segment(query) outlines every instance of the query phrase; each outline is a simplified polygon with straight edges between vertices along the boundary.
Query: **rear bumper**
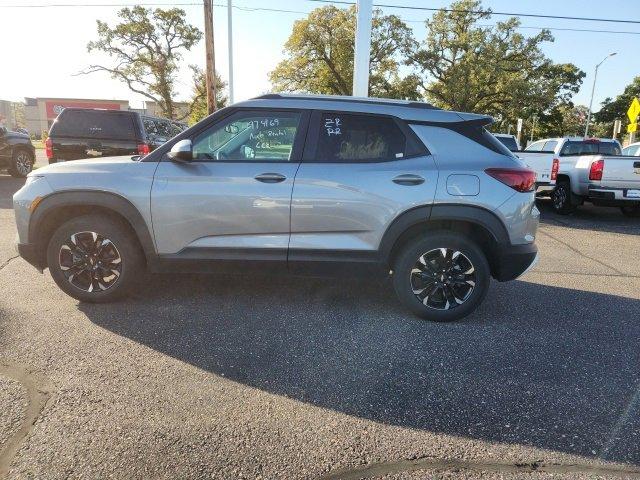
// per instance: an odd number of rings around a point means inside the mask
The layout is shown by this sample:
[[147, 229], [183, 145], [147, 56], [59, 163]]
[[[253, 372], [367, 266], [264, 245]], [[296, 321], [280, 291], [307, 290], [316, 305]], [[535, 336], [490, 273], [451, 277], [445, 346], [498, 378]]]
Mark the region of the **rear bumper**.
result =
[[25, 260], [36, 268], [41, 272], [45, 269], [45, 265], [42, 265], [42, 260], [38, 250], [34, 244], [26, 244], [16, 243], [16, 249], [19, 255]]
[[640, 190], [640, 184], [635, 188], [617, 188], [594, 186], [590, 185], [588, 189], [588, 196], [591, 201], [603, 204], [609, 204], [613, 206], [620, 206], [627, 205], [631, 203], [640, 203], [640, 197], [628, 197], [628, 190]]
[[538, 250], [536, 245], [532, 243], [523, 245], [500, 245], [497, 250], [492, 270], [493, 277], [499, 281], [507, 281], [516, 279], [534, 266], [538, 258]]
[[553, 191], [555, 187], [555, 180], [553, 183], [549, 182], [540, 182], [536, 183], [536, 194], [547, 193]]

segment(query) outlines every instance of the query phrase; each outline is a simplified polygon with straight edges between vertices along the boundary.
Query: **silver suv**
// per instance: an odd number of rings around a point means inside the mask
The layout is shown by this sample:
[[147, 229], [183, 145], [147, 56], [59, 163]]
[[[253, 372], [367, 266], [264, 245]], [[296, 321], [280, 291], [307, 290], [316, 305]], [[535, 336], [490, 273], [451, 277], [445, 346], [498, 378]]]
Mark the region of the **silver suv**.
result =
[[515, 279], [531, 266], [538, 255], [534, 241], [539, 215], [534, 203], [535, 175], [485, 129], [491, 117], [440, 110], [424, 103], [378, 99], [270, 94], [220, 110], [142, 158], [118, 157], [68, 162], [44, 167], [30, 174], [24, 187], [14, 195], [19, 254], [42, 271], [47, 266], [62, 291], [84, 302], [107, 302], [130, 291], [143, 271], [219, 272], [249, 275], [254, 268], [261, 272], [287, 271], [295, 274], [390, 275], [400, 301], [417, 315], [435, 321], [451, 321], [472, 313], [485, 298], [491, 277], [501, 281]]

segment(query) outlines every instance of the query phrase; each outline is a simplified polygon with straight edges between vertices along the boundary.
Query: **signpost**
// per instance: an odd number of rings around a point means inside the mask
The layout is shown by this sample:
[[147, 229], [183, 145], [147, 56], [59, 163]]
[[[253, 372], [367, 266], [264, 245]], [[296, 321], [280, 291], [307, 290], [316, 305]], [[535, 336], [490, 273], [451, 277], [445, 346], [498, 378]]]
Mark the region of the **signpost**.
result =
[[627, 111], [627, 115], [629, 119], [630, 123], [627, 128], [627, 132], [630, 133], [630, 143], [633, 143], [635, 139], [635, 133], [638, 129], [638, 125], [637, 121], [640, 114], [640, 102], [638, 98], [634, 98], [628, 110]]

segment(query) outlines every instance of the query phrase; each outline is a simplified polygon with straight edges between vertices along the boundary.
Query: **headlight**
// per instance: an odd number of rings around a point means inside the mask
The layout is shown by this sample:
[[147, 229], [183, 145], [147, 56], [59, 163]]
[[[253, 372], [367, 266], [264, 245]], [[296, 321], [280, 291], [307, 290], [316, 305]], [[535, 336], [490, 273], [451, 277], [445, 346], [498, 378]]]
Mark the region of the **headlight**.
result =
[[40, 176], [36, 175], [29, 175], [26, 180], [25, 185], [26, 186], [31, 184], [43, 178], [44, 178], [41, 174]]

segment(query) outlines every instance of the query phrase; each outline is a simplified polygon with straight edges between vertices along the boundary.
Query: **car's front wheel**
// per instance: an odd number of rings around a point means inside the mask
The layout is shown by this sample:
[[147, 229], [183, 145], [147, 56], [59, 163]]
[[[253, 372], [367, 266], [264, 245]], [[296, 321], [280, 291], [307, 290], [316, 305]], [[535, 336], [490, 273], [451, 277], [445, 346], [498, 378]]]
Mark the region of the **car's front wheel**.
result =
[[85, 215], [68, 220], [56, 230], [49, 243], [47, 251], [47, 263], [54, 281], [67, 294], [81, 301], [95, 303], [112, 301], [130, 292], [136, 280], [144, 275], [144, 259], [137, 240], [129, 229], [122, 222], [105, 215]]
[[490, 279], [490, 270], [488, 262], [482, 250], [475, 243], [456, 233], [443, 232], [425, 235], [409, 242], [397, 256], [393, 270], [393, 280], [395, 291], [402, 304], [419, 316], [431, 321], [444, 322], [458, 320], [472, 313], [483, 300], [488, 290]]

